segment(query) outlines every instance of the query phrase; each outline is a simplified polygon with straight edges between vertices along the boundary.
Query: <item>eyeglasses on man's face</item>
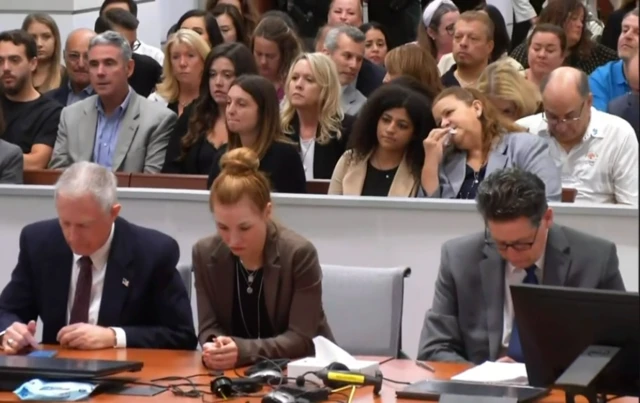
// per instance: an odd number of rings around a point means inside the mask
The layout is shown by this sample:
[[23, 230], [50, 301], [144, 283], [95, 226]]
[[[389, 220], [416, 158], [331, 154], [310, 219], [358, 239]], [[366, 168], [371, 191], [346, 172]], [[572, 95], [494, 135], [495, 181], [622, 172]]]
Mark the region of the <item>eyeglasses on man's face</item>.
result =
[[535, 226], [535, 231], [533, 237], [531, 241], [520, 241], [512, 242], [496, 241], [491, 235], [489, 230], [485, 226], [485, 233], [484, 238], [487, 245], [500, 251], [506, 251], [510, 248], [516, 251], [520, 252], [530, 250], [533, 246], [535, 244], [540, 227], [540, 224]]

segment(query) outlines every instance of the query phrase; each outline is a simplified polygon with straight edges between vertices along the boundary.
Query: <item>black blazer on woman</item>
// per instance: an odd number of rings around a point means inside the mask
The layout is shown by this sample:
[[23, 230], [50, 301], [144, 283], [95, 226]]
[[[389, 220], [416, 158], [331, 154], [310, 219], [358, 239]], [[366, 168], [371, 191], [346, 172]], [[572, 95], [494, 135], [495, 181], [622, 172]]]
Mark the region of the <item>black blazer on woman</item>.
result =
[[[341, 136], [339, 140], [335, 136], [328, 144], [320, 144], [316, 143], [314, 147], [313, 174], [314, 179], [331, 179], [335, 167], [338, 161], [346, 149], [347, 141], [350, 135], [355, 118], [349, 115], [345, 115], [342, 121]], [[294, 133], [288, 135], [296, 144], [300, 144], [300, 127], [298, 118], [296, 115], [291, 123]]]
[[[306, 193], [306, 179], [303, 165], [296, 145], [278, 141], [275, 141], [267, 150], [265, 154], [260, 161], [260, 171], [264, 172], [270, 181], [273, 192], [282, 193]], [[208, 190], [220, 172], [220, 160], [222, 156], [227, 150], [227, 144], [220, 148], [216, 154], [212, 164], [207, 183]]]
[[182, 150], [181, 140], [187, 133], [189, 120], [193, 111], [193, 103], [184, 109], [183, 114], [179, 117], [175, 126], [170, 136], [163, 167], [161, 173], [203, 175], [208, 175], [211, 170], [211, 165], [217, 151], [213, 145], [206, 139], [206, 135], [202, 135], [190, 148], [184, 158], [179, 160]]

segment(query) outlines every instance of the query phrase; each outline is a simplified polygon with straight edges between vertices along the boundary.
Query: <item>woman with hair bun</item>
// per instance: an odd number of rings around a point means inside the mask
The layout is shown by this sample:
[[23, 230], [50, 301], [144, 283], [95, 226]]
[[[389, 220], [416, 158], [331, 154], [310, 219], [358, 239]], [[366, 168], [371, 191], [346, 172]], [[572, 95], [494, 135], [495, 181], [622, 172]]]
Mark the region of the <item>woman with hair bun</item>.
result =
[[240, 147], [223, 154], [220, 163], [221, 169], [210, 189], [210, 208], [215, 218], [217, 234], [199, 240], [193, 248], [192, 262], [194, 266], [199, 328], [198, 337], [202, 348], [204, 365], [210, 369], [223, 370], [247, 365], [264, 357], [271, 359], [314, 356], [313, 338], [318, 335], [333, 339], [322, 305], [322, 272], [315, 247], [306, 239], [272, 220], [272, 207], [269, 181], [260, 169], [260, 158], [250, 148]]

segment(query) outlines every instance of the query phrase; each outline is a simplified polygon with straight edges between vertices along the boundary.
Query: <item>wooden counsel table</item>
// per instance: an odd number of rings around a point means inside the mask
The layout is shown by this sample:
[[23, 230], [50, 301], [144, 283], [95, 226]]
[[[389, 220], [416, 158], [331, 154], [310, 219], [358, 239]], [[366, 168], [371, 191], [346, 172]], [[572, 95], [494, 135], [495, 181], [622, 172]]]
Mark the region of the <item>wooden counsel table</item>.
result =
[[[205, 374], [209, 372], [202, 366], [200, 352], [188, 351], [126, 349], [113, 349], [90, 352], [73, 351], [61, 349], [58, 358], [69, 358], [140, 361], [144, 362], [144, 367], [140, 372], [119, 374], [119, 376], [136, 377], [141, 382], [148, 382], [153, 379], [172, 376], [190, 377], [194, 375]], [[434, 374], [420, 368], [411, 360], [399, 360], [388, 357], [359, 357], [364, 359], [381, 361], [381, 370], [386, 378], [399, 381], [412, 382], [430, 378], [441, 379], [448, 379], [465, 370], [467, 366], [460, 364], [446, 364], [434, 363], [430, 364], [437, 370]], [[135, 403], [152, 402], [202, 402], [201, 398], [175, 397], [169, 390], [152, 397], [135, 397], [129, 396], [99, 395], [90, 399], [91, 402]], [[355, 396], [354, 403], [405, 403], [416, 402], [406, 400], [398, 401], [395, 396], [396, 389], [404, 387], [385, 381], [380, 398], [373, 397], [372, 387], [359, 388]], [[540, 401], [544, 403], [564, 403], [564, 395], [560, 392], [554, 392], [548, 397]], [[3, 391], [0, 395], [0, 402], [14, 402], [20, 400], [12, 393]], [[213, 376], [202, 376], [190, 378], [196, 384], [209, 384]], [[240, 402], [260, 403], [260, 399], [241, 397], [236, 399], [228, 399]], [[639, 402], [634, 398], [621, 398], [613, 401], [617, 403], [624, 403]], [[205, 402], [218, 402], [222, 400], [210, 395], [204, 397]], [[185, 381], [157, 382], [166, 385], [180, 383]], [[235, 378], [234, 371], [227, 371], [225, 375]], [[340, 396], [337, 400], [346, 401], [346, 397]], [[47, 349], [57, 348], [48, 345]], [[199, 388], [206, 391], [210, 388]]]

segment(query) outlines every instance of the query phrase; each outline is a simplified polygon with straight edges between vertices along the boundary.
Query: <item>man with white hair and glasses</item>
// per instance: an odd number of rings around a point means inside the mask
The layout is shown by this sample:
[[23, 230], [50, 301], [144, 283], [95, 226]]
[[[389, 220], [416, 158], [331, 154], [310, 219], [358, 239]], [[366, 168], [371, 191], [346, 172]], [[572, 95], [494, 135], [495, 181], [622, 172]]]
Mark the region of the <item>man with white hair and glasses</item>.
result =
[[185, 286], [176, 268], [180, 256], [177, 242], [168, 235], [132, 224], [119, 216], [121, 206], [117, 200], [117, 183], [115, 175], [108, 169], [92, 162], [77, 162], [63, 172], [55, 186], [55, 206], [59, 217], [26, 225], [20, 235], [18, 261], [9, 283], [0, 295], [0, 313], [1, 345], [5, 354], [17, 354], [38, 346], [35, 336], [37, 318], [44, 322], [42, 344], [58, 344], [67, 348], [86, 350], [117, 348], [195, 349], [197, 345], [190, 302]]

